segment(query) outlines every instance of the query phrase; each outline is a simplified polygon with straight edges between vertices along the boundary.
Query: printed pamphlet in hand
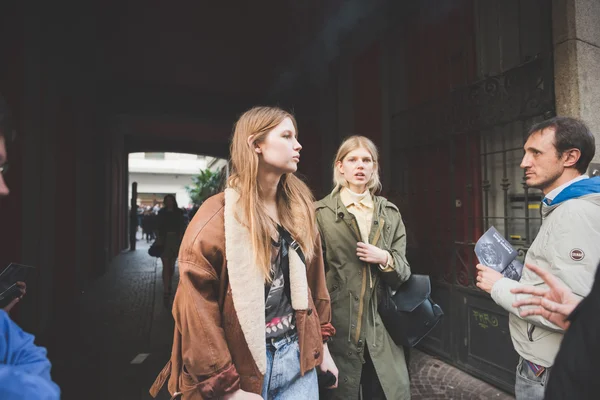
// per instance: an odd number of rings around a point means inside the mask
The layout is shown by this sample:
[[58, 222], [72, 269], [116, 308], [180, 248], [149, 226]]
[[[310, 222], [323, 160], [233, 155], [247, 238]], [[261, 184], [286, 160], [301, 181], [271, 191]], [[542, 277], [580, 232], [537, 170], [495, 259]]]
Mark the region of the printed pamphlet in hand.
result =
[[517, 258], [517, 252], [505, 238], [492, 226], [477, 242], [475, 246], [475, 253], [480, 263], [493, 269], [499, 272], [504, 276], [515, 281], [519, 281], [522, 273], [523, 265]]

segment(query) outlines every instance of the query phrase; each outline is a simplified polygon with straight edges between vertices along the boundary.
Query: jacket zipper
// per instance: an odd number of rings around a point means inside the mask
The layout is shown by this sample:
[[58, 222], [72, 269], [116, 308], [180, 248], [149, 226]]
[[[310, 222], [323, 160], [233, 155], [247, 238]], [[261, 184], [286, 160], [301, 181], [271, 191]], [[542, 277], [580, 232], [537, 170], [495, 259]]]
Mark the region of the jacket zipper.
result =
[[[367, 275], [370, 271], [368, 269], [368, 264], [364, 263], [362, 269], [362, 279], [361, 290], [359, 298], [359, 303], [357, 319], [355, 335], [355, 343], [360, 339], [360, 334], [362, 326], [362, 320], [364, 305], [364, 296], [366, 291], [367, 281]], [[352, 226], [356, 232], [360, 232], [355, 218], [351, 218]]]
[[535, 329], [535, 325], [531, 324], [528, 324], [528, 333], [527, 331], [529, 341], [531, 342], [535, 341], [533, 339], [533, 333]]
[[371, 343], [373, 346], [374, 347], [378, 346], [376, 341], [377, 339], [377, 334], [375, 316], [375, 311], [376, 313], [375, 306], [375, 302], [373, 301], [371, 301], [372, 307], [373, 327], [373, 339]]
[[[385, 222], [384, 218], [380, 218], [379, 221], [379, 226], [373, 238], [372, 244], [377, 245], [385, 224]], [[372, 308], [371, 306], [374, 328], [373, 332], [374, 336], [372, 343], [373, 346], [376, 347], [376, 341], [377, 337], [376, 333], [375, 312], [375, 304], [373, 300], [373, 298], [371, 298]]]
[[348, 325], [349, 323], [348, 330], [348, 340], [349, 344], [351, 342], [352, 324], [352, 293], [353, 292], [349, 291], [350, 294], [349, 299], [349, 314]]
[[[363, 266], [362, 282], [359, 305], [358, 314], [358, 318], [356, 326], [355, 339], [356, 343], [360, 338], [360, 334], [362, 326], [362, 321], [364, 309], [364, 296], [366, 291], [367, 281], [366, 283], [368, 273], [370, 282], [372, 289], [372, 280], [370, 268], [368, 263], [364, 263]], [[375, 245], [379, 239], [384, 222], [384, 218], [380, 218], [379, 223], [378, 229], [375, 234], [373, 242]], [[354, 229], [358, 231], [358, 227], [355, 218], [352, 219]]]

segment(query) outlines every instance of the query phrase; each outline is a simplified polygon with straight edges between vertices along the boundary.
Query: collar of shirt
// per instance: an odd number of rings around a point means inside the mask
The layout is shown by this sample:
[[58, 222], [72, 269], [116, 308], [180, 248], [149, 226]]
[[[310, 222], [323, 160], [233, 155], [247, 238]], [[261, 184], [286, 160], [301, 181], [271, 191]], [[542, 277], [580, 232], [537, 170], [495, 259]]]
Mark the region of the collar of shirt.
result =
[[545, 196], [543, 201], [547, 204], [550, 204], [559, 193], [572, 184], [579, 181], [584, 179], [588, 179], [590, 177], [587, 175], [582, 175], [573, 179], [554, 189], [549, 193]]
[[361, 206], [372, 209], [374, 206], [373, 200], [369, 190], [367, 190], [361, 194], [356, 193], [345, 187], [340, 191], [340, 197], [345, 207], [348, 207], [353, 205], [357, 206]]

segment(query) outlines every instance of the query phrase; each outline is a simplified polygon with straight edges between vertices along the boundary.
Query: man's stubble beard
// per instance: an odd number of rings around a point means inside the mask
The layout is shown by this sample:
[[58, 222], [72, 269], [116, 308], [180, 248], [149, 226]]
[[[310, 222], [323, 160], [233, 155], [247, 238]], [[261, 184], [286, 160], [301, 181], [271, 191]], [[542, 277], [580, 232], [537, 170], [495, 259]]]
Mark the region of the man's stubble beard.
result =
[[562, 175], [562, 171], [541, 182], [533, 185], [527, 184], [530, 188], [538, 189], [545, 193], [546, 194], [549, 192], [544, 189], [551, 187]]

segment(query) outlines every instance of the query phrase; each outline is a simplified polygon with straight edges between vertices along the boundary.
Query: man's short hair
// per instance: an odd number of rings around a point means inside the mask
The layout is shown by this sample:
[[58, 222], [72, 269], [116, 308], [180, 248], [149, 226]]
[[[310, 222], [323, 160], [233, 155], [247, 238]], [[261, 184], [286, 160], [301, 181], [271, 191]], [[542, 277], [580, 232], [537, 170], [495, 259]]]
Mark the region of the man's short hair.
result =
[[574, 167], [582, 174], [586, 172], [591, 161], [595, 154], [595, 139], [585, 123], [575, 118], [557, 116], [533, 125], [529, 130], [528, 137], [534, 133], [551, 127], [555, 131], [554, 144], [559, 158], [567, 150], [577, 148], [581, 154], [579, 159]]
[[12, 115], [8, 106], [3, 96], [0, 94], [0, 137], [4, 137], [6, 142], [10, 142], [14, 137], [15, 132], [13, 123], [12, 119]]

